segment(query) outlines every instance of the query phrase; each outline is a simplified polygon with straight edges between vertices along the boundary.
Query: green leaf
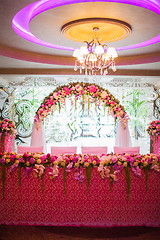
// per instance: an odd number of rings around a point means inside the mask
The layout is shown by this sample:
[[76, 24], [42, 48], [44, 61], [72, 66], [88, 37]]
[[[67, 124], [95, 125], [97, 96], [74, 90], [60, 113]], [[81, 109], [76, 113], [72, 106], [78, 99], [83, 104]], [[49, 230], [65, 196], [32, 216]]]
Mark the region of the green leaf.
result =
[[61, 109], [61, 105], [59, 100], [58, 102], [59, 112], [60, 114]]
[[5, 168], [4, 164], [1, 168], [1, 172], [2, 184], [2, 188], [3, 200], [4, 198], [4, 194], [5, 180]]
[[41, 177], [41, 185], [42, 195], [43, 193], [44, 187], [43, 182], [44, 174], [42, 174]]
[[130, 175], [129, 166], [125, 167], [124, 168], [126, 176], [127, 186], [127, 200], [129, 201], [130, 185]]
[[65, 196], [66, 194], [66, 169], [67, 167], [65, 163], [65, 166], [63, 168], [63, 179], [64, 191]]
[[22, 166], [18, 165], [18, 183], [20, 189], [21, 183], [21, 167]]
[[[112, 193], [113, 180], [112, 176], [111, 178], [110, 176], [110, 183], [111, 191]], [[113, 165], [111, 165], [111, 168], [110, 173], [113, 174]]]
[[86, 166], [86, 170], [87, 184], [87, 195], [89, 195], [89, 188], [91, 177], [91, 170], [92, 168], [91, 163], [87, 168]]
[[148, 191], [148, 167], [145, 167], [146, 180], [146, 191]]

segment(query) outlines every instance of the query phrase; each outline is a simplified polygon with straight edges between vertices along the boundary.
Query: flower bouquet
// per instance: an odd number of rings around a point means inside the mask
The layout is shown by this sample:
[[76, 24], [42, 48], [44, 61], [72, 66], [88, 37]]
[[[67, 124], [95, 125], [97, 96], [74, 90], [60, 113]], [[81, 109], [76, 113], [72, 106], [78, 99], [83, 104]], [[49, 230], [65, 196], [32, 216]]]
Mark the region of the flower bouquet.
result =
[[148, 134], [151, 136], [151, 140], [153, 141], [153, 151], [155, 154], [159, 154], [160, 152], [160, 120], [155, 120], [157, 121], [152, 121], [147, 129]]
[[160, 120], [155, 120], [157, 121], [152, 121], [147, 129], [148, 134], [152, 136], [160, 136]]

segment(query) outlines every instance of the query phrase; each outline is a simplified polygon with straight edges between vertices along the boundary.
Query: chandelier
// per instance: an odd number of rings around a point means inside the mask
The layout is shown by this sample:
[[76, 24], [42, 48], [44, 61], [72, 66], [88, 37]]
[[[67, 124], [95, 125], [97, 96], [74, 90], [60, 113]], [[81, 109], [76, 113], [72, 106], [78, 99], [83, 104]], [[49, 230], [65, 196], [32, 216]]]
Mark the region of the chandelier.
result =
[[76, 72], [79, 67], [81, 74], [82, 72], [87, 75], [92, 75], [96, 74], [105, 75], [108, 73], [108, 69], [111, 68], [115, 73], [116, 69], [115, 60], [118, 56], [115, 48], [111, 47], [107, 47], [106, 44], [101, 43], [106, 43], [118, 41], [123, 39], [127, 37], [131, 32], [131, 26], [127, 23], [123, 21], [117, 19], [103, 18], [87, 18], [83, 19], [79, 19], [69, 22], [62, 26], [61, 30], [65, 37], [71, 40], [84, 43], [79, 49], [75, 49], [72, 56], [76, 58], [75, 63], [74, 69]]
[[115, 49], [116, 48], [110, 47], [107, 49], [106, 45], [102, 45], [98, 40], [99, 39], [94, 39], [90, 42], [85, 41], [86, 45], [81, 46], [80, 49], [75, 49], [73, 53], [73, 57], [76, 57], [75, 66], [74, 65], [74, 69], [76, 72], [79, 66], [80, 70], [80, 75], [84, 69], [85, 75], [92, 75], [97, 73], [97, 71], [100, 75], [104, 75], [108, 74], [108, 68], [111, 67], [114, 73], [116, 70], [115, 60], [114, 59], [118, 57], [118, 55]]

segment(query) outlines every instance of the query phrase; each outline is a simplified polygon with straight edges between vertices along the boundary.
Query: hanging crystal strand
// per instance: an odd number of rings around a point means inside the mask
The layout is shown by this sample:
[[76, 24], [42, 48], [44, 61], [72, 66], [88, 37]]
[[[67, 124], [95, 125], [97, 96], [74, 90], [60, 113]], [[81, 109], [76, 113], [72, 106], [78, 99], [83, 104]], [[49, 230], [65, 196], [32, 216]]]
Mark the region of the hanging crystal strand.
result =
[[112, 65], [112, 69], [115, 73], [116, 70], [115, 63], [113, 60]]
[[87, 75], [87, 68], [85, 68], [85, 75]]
[[104, 115], [105, 117], [106, 109], [105, 104], [104, 106]]
[[100, 74], [103, 75], [103, 69], [101, 67]]
[[90, 96], [88, 96], [88, 114], [89, 116], [90, 106]]
[[108, 70], [107, 69], [105, 70], [103, 75], [107, 75], [108, 74]]
[[82, 72], [82, 67], [80, 65], [80, 75]]
[[77, 71], [77, 63], [75, 61], [74, 71]]

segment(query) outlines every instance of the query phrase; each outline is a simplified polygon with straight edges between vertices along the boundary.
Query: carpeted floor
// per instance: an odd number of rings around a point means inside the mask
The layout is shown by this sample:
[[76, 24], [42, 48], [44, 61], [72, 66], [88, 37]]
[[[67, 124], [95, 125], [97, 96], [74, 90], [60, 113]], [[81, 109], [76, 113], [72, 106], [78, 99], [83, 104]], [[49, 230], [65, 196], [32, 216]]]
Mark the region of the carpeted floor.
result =
[[97, 240], [103, 239], [110, 240], [117, 240], [115, 239], [122, 240], [160, 240], [160, 228], [142, 227], [124, 227], [102, 228], [79, 227], [60, 227], [38, 226], [12, 226], [0, 225], [0, 240], [92, 240], [90, 239]]

